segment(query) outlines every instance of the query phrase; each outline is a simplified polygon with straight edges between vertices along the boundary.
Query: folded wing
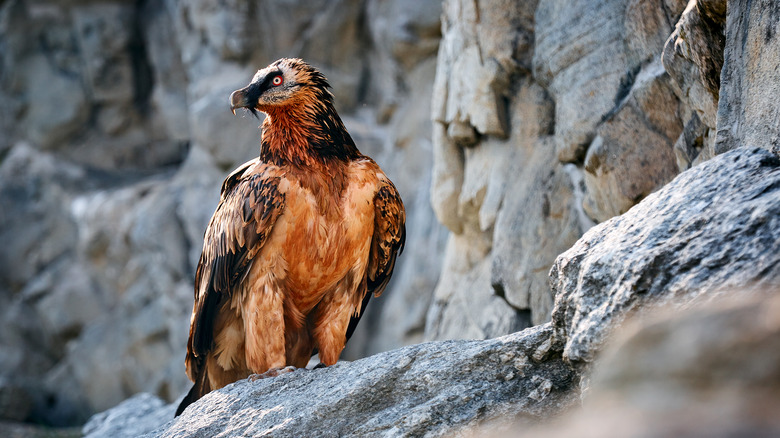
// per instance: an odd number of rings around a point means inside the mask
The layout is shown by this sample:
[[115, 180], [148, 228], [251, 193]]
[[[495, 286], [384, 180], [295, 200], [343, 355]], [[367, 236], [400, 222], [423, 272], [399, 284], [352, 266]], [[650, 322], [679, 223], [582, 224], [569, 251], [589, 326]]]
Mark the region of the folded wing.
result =
[[191, 322], [186, 361], [188, 375], [195, 382], [201, 371], [202, 359], [213, 347], [214, 320], [224, 301], [232, 296], [236, 287], [247, 273], [250, 265], [264, 244], [278, 218], [283, 211], [285, 198], [279, 189], [280, 178], [270, 167], [251, 161], [233, 172], [223, 183], [220, 203], [205, 232], [203, 251], [196, 271], [195, 286], [195, 300]]

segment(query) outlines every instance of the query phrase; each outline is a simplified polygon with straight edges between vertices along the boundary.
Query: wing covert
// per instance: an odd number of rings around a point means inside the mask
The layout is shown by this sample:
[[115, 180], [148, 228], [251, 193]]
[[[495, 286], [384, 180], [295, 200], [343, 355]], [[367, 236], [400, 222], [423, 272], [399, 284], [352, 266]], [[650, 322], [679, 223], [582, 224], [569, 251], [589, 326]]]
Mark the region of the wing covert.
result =
[[278, 189], [281, 178], [265, 166], [251, 166], [252, 161], [230, 175], [223, 184], [220, 202], [205, 232], [203, 249], [195, 276], [195, 300], [191, 322], [187, 361], [189, 374], [191, 360], [206, 353], [212, 348], [214, 319], [223, 300], [231, 296], [235, 288], [247, 273], [253, 259], [261, 249], [284, 207], [285, 195]]
[[396, 256], [402, 252], [404, 247], [406, 234], [405, 225], [405, 211], [403, 203], [394, 185], [388, 180], [380, 188], [374, 198], [375, 212], [375, 225], [368, 265], [367, 276], [367, 285], [368, 293], [377, 297], [382, 294], [393, 272]]
[[389, 180], [383, 180], [383, 184], [378, 191], [374, 198], [375, 213], [374, 222], [374, 232], [371, 244], [368, 265], [364, 280], [366, 293], [356, 314], [351, 317], [346, 334], [346, 340], [350, 339], [363, 315], [372, 295], [376, 297], [380, 296], [386, 287], [392, 275], [397, 255], [402, 253], [405, 242], [406, 233], [405, 226], [405, 208], [396, 188]]

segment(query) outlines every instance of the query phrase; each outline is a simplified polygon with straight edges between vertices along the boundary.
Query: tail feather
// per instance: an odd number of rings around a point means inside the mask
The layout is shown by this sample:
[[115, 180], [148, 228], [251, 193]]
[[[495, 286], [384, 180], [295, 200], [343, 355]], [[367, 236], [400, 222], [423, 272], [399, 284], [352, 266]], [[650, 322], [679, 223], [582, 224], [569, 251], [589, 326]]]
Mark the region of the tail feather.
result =
[[191, 389], [181, 402], [176, 410], [175, 417], [177, 417], [191, 404], [197, 401], [211, 390], [207, 374], [207, 366], [202, 366], [201, 371]]

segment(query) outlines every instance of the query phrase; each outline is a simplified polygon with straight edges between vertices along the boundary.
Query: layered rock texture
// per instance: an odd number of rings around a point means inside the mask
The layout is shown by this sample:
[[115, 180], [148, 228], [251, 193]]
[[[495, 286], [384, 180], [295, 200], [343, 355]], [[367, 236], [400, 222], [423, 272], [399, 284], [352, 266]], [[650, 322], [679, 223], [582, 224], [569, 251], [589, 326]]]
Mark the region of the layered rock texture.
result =
[[[8, 0], [0, 3], [0, 391], [0, 419], [76, 425], [138, 393], [144, 393], [92, 418], [82, 431], [89, 436], [249, 436], [432, 436], [512, 434], [562, 414], [564, 423], [539, 429], [540, 434], [626, 431], [625, 436], [675, 436], [674, 431], [719, 435], [779, 433], [778, 424], [756, 406], [777, 407], [777, 356], [755, 346], [776, 336], [776, 295], [780, 288], [780, 89], [780, 5], [772, 0], [447, 0], [227, 1]], [[248, 82], [255, 70], [282, 56], [300, 56], [322, 69], [333, 85], [338, 110], [362, 151], [374, 157], [396, 182], [408, 209], [408, 240], [389, 291], [370, 306], [339, 365], [324, 370], [298, 371], [265, 381], [242, 381], [209, 395], [171, 422], [172, 404], [189, 386], [182, 368], [195, 272], [204, 227], [217, 203], [220, 183], [233, 167], [258, 153], [257, 119], [230, 115], [226, 96]], [[565, 413], [591, 399], [598, 417]], [[667, 429], [651, 419], [676, 414]], [[702, 393], [718, 395], [705, 404]]]

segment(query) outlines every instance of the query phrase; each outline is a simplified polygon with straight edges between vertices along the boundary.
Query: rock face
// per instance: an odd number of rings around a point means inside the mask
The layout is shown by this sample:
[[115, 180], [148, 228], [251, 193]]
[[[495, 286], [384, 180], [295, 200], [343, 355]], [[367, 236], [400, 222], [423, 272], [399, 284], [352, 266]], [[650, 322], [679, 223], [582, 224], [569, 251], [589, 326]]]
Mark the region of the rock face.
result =
[[552, 297], [546, 285], [546, 270], [555, 256], [574, 242], [584, 227], [579, 221], [574, 189], [566, 171], [557, 162], [551, 136], [555, 121], [554, 101], [549, 94], [531, 75], [535, 1], [505, 2], [495, 6], [466, 1], [445, 1], [444, 6], [443, 37], [439, 53], [433, 102], [434, 138], [434, 163], [431, 197], [438, 219], [451, 230], [442, 273], [428, 317], [425, 336], [430, 339], [463, 338], [489, 338], [548, 320]]
[[[709, 130], [715, 130], [720, 84], [720, 73], [723, 66], [724, 34], [726, 11], [726, 1], [697, 1], [688, 3], [673, 32], [664, 46], [663, 61], [665, 69], [673, 79], [675, 91], [682, 101], [684, 101]], [[706, 151], [707, 157], [714, 155], [712, 145], [708, 143]]]
[[426, 326], [426, 339], [490, 337], [549, 319], [554, 292], [546, 284], [547, 266], [589, 228], [624, 212], [686, 170], [738, 145], [772, 148], [776, 139], [776, 104], [767, 101], [778, 81], [773, 55], [778, 49], [772, 31], [774, 5], [736, 3], [727, 6], [726, 0], [610, 1], [528, 1], [497, 5], [445, 0], [433, 107], [434, 164], [431, 199], [438, 218], [452, 233]]
[[[710, 144], [714, 139], [720, 61], [699, 70], [694, 61], [704, 62], [710, 53], [722, 55], [724, 41], [708, 21], [693, 21], [684, 1], [651, 2], [640, 0], [527, 1], [492, 4], [454, 0], [445, 2], [433, 104], [434, 162], [431, 200], [438, 218], [452, 233], [426, 326], [427, 339], [488, 337], [549, 320], [553, 296], [545, 277], [552, 260], [594, 224], [623, 213], [693, 163], [715, 155], [710, 152], [699, 157], [705, 137]], [[711, 50], [694, 57], [682, 42]], [[696, 100], [688, 97], [690, 88], [711, 92]], [[708, 2], [704, 12], [714, 14], [715, 2]], [[677, 31], [678, 43], [666, 42]], [[699, 102], [708, 96], [709, 107]]]
[[754, 2], [741, 0], [729, 1], [729, 11], [726, 28], [726, 46], [724, 57], [721, 98], [718, 103], [718, 125], [715, 152], [720, 153], [742, 145], [768, 148], [776, 152], [780, 151], [780, 126], [777, 102], [771, 97], [777, 94], [780, 85], [780, 71], [776, 68], [780, 62], [777, 51], [770, 49], [777, 46], [779, 37], [777, 33], [780, 16], [780, 6], [777, 2], [767, 1]]

